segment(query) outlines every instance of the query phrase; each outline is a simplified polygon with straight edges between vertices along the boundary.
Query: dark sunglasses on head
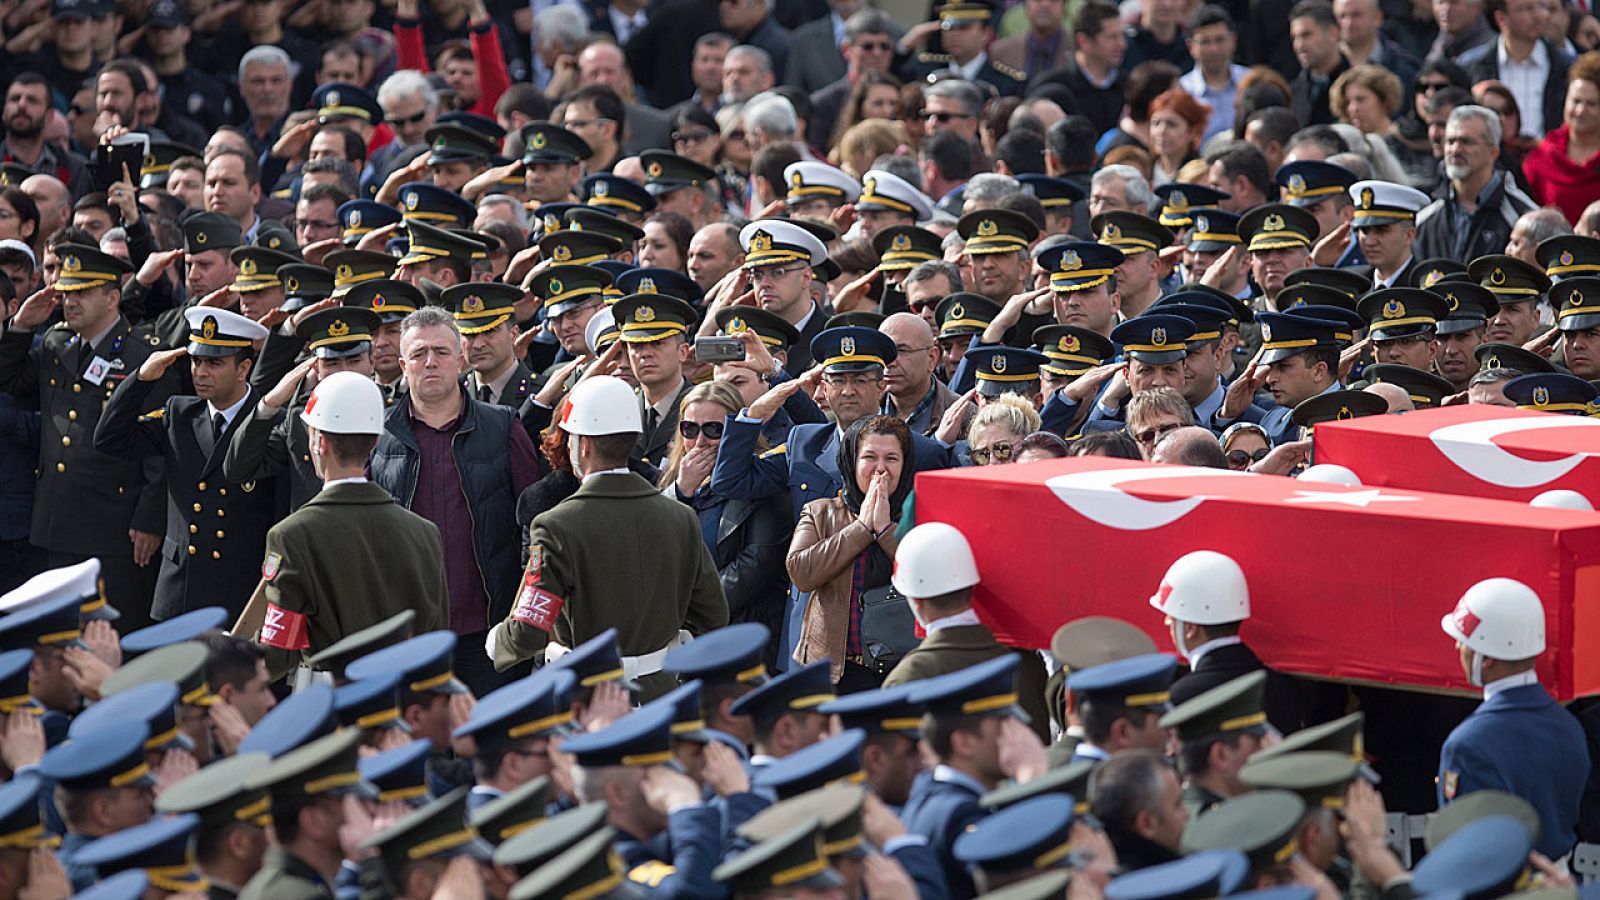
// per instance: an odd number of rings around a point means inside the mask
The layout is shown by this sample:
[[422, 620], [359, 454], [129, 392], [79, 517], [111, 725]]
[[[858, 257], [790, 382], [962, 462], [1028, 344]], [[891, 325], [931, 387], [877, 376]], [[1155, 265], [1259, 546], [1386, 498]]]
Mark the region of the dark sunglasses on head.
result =
[[1262, 448], [1252, 452], [1248, 452], [1241, 449], [1235, 449], [1227, 452], [1226, 457], [1230, 466], [1236, 468], [1243, 468], [1253, 463], [1262, 461], [1270, 452], [1270, 448]]
[[405, 126], [420, 123], [428, 114], [428, 110], [425, 109], [411, 116], [403, 117], [388, 116], [385, 120], [390, 126]]
[[680, 421], [679, 426], [679, 432], [686, 440], [696, 440], [703, 432], [708, 439], [719, 440], [724, 434], [725, 422], [708, 422], [703, 425], [692, 421]]

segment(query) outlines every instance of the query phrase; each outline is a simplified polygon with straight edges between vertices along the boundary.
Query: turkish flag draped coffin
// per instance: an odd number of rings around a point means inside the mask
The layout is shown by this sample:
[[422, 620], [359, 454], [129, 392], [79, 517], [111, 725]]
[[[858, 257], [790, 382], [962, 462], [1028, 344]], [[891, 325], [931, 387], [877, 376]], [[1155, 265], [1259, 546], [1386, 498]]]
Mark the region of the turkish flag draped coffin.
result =
[[1314, 451], [1316, 463], [1338, 463], [1356, 472], [1363, 484], [1496, 498], [1525, 502], [1550, 489], [1575, 490], [1600, 508], [1600, 419], [1486, 405], [1464, 405], [1417, 411], [1400, 416], [1377, 416], [1316, 425]]
[[918, 474], [916, 485], [917, 522], [947, 521], [962, 531], [973, 546], [982, 579], [974, 605], [1003, 642], [1044, 649], [1058, 626], [1085, 615], [1112, 615], [1144, 628], [1163, 646], [1171, 646], [1161, 615], [1148, 604], [1171, 562], [1199, 548], [1219, 551], [1239, 561], [1249, 581], [1252, 613], [1242, 635], [1267, 664], [1283, 671], [1409, 687], [1468, 689], [1452, 642], [1439, 625], [1471, 584], [1495, 576], [1515, 578], [1535, 589], [1545, 604], [1549, 647], [1539, 674], [1561, 699], [1600, 693], [1600, 689], [1600, 513], [1555, 509], [1463, 496], [1300, 482], [1282, 477], [1088, 457]]

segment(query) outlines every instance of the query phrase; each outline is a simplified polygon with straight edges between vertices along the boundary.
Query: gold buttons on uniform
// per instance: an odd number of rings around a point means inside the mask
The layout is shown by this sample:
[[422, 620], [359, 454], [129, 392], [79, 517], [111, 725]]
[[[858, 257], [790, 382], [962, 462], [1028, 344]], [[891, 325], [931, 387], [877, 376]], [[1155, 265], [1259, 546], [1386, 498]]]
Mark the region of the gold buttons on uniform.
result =
[[70, 410], [68, 415], [69, 421], [76, 421], [78, 417], [78, 414], [76, 410]]
[[804, 491], [808, 489], [808, 485], [806, 483], [802, 483], [800, 486], [801, 490]]
[[66, 468], [64, 463], [60, 463], [58, 462], [56, 466], [56, 471], [59, 473], [64, 472]]
[[62, 436], [62, 445], [65, 447], [71, 447], [71, 440], [70, 436]]
[[215, 560], [220, 559], [220, 551], [212, 551], [212, 558]]
[[206, 484], [203, 480], [197, 484], [197, 489], [202, 492], [206, 491]]
[[192, 544], [188, 546], [188, 554], [192, 556], [196, 554], [198, 549]]
[[81, 384], [75, 383], [72, 386], [72, 391], [75, 393], [80, 393], [82, 389]]
[[227, 488], [220, 488], [218, 492], [220, 496], [227, 497]]
[[217, 530], [215, 534], [216, 534], [216, 538], [221, 539], [225, 538], [225, 534], [223, 530]]
[[200, 503], [195, 503], [192, 508], [194, 512], [198, 513], [202, 511], [202, 507]]
[[225, 510], [219, 508], [216, 512], [217, 517], [221, 518], [225, 517]]
[[199, 531], [197, 525], [191, 524], [189, 527], [189, 531], [191, 534], [195, 534]]
[[119, 495], [125, 495], [125, 487], [119, 486], [117, 490]]

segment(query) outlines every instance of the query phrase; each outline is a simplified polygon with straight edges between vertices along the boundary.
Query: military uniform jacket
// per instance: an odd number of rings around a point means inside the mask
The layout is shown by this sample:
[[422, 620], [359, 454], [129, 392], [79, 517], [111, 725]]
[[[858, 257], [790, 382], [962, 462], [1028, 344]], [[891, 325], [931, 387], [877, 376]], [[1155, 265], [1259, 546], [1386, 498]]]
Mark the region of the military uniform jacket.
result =
[[1566, 854], [1575, 843], [1579, 806], [1590, 768], [1585, 735], [1576, 717], [1558, 705], [1538, 683], [1504, 689], [1485, 701], [1448, 736], [1440, 755], [1437, 798], [1441, 807], [1454, 799], [1479, 790], [1496, 789], [1512, 793], [1529, 802], [1539, 814], [1540, 826], [1536, 850], [1554, 860]]
[[[519, 409], [527, 399], [533, 396], [538, 379], [523, 361], [519, 360], [499, 396], [494, 398], [491, 402], [514, 409]], [[483, 400], [480, 394], [481, 386], [475, 373], [467, 376], [465, 382], [469, 391], [475, 399]]]
[[267, 418], [258, 417], [254, 406], [240, 412], [243, 425], [235, 430], [225, 452], [222, 474], [229, 480], [242, 482], [287, 476], [288, 481], [288, 512], [296, 511], [320, 491], [322, 482], [316, 474], [311, 457], [308, 431], [300, 417], [305, 402], [298, 401]]
[[631, 882], [650, 888], [650, 897], [683, 898], [687, 900], [717, 896], [721, 893], [710, 875], [721, 860], [720, 816], [717, 809], [707, 804], [678, 809], [669, 816], [667, 831], [648, 841], [642, 841], [620, 830], [614, 844]]
[[[1266, 667], [1248, 646], [1239, 643], [1219, 646], [1204, 653], [1198, 666], [1191, 672], [1176, 679], [1171, 688], [1171, 702], [1176, 706], [1213, 688]], [[1321, 722], [1303, 723], [1300, 693], [1287, 676], [1269, 670], [1265, 696], [1265, 705], [1269, 721], [1283, 733], [1296, 731], [1308, 724], [1317, 724]]]
[[[659, 469], [663, 469], [678, 430], [681, 403], [684, 397], [693, 386], [688, 380], [684, 379], [665, 414], [661, 416], [653, 429], [649, 427], [650, 406], [646, 405], [644, 411], [645, 430], [641, 435], [636, 447], [636, 455], [647, 463]], [[648, 403], [641, 394], [641, 402]]]
[[957, 774], [952, 778], [940, 777], [949, 774], [945, 768], [938, 768], [933, 775], [915, 783], [901, 818], [909, 832], [924, 836], [942, 866], [950, 897], [960, 900], [976, 896], [976, 887], [965, 866], [953, 856], [953, 844], [958, 837], [987, 814], [979, 803], [980, 795], [965, 776]]
[[[531, 525], [530, 558], [511, 613], [497, 630], [492, 655], [496, 669], [503, 670], [544, 650], [548, 639], [571, 648], [615, 626], [621, 653], [627, 657], [652, 653], [668, 645], [682, 628], [697, 636], [727, 624], [729, 615], [718, 572], [703, 541], [697, 516], [689, 507], [661, 494], [651, 483], [632, 473], [599, 473], [585, 480], [575, 494], [535, 518]], [[673, 687], [674, 678], [658, 673], [640, 680], [647, 700]]]
[[940, 628], [925, 637], [918, 646], [905, 655], [884, 680], [884, 687], [919, 681], [960, 670], [1010, 652], [1019, 654], [1020, 660], [1017, 677], [1017, 688], [1020, 704], [1032, 719], [1032, 726], [1043, 740], [1049, 741], [1049, 717], [1044, 702], [1047, 677], [1042, 660], [1037, 652], [1016, 650], [998, 642], [989, 628], [981, 623]]
[[175, 396], [151, 410], [155, 383], [129, 377], [115, 392], [95, 433], [96, 449], [136, 457], [164, 456], [168, 478], [168, 516], [161, 566], [151, 616], [159, 621], [202, 606], [221, 605], [236, 618], [258, 579], [261, 554], [267, 532], [277, 517], [276, 485], [272, 479], [234, 482], [223, 477], [222, 466], [228, 443], [249, 417], [259, 396], [251, 389], [243, 405], [219, 440], [214, 439], [208, 403], [194, 396]]
[[260, 586], [268, 606], [261, 638], [274, 677], [294, 666], [302, 650], [311, 656], [345, 636], [409, 608], [417, 611], [414, 634], [449, 628], [448, 600], [440, 536], [435, 524], [399, 506], [384, 489], [370, 482], [349, 482], [329, 486], [267, 533]]
[[[132, 327], [121, 318], [96, 349], [86, 350], [81, 338], [63, 324], [50, 328], [35, 348], [32, 333], [6, 331], [0, 335], [0, 390], [25, 401], [36, 400], [41, 413], [38, 481], [33, 505], [31, 537], [32, 543], [60, 553], [103, 556], [132, 553], [129, 529], [160, 535], [164, 529], [162, 506], [165, 489], [161, 462], [102, 452], [94, 447], [94, 431], [116, 386], [134, 375], [157, 346], [148, 331]], [[152, 385], [150, 396], [158, 403], [176, 386], [176, 376], [170, 374]]]
[[[1027, 73], [1011, 67], [997, 63], [987, 57], [977, 71], [973, 80], [992, 86], [1000, 97], [1022, 95], [1027, 83]], [[906, 62], [903, 71], [909, 79], [925, 82], [928, 75], [942, 71], [953, 71], [957, 65], [951, 55], [942, 53], [922, 52]]]
[[331, 886], [306, 863], [279, 847], [272, 847], [267, 850], [262, 867], [244, 886], [239, 895], [240, 900], [334, 900], [335, 894]]

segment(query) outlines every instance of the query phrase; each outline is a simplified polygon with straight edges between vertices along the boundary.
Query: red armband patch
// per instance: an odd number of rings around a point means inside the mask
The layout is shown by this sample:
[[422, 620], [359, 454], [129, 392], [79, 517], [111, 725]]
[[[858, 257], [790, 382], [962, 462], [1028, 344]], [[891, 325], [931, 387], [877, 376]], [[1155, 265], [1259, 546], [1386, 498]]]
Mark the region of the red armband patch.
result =
[[291, 651], [303, 650], [309, 647], [308, 628], [308, 619], [306, 615], [282, 609], [274, 604], [268, 603], [260, 635], [260, 643], [279, 649]]
[[554, 623], [565, 603], [563, 598], [549, 592], [538, 586], [539, 569], [537, 565], [530, 565], [518, 594], [516, 603], [511, 614], [514, 619], [537, 628], [548, 633], [552, 630]]

